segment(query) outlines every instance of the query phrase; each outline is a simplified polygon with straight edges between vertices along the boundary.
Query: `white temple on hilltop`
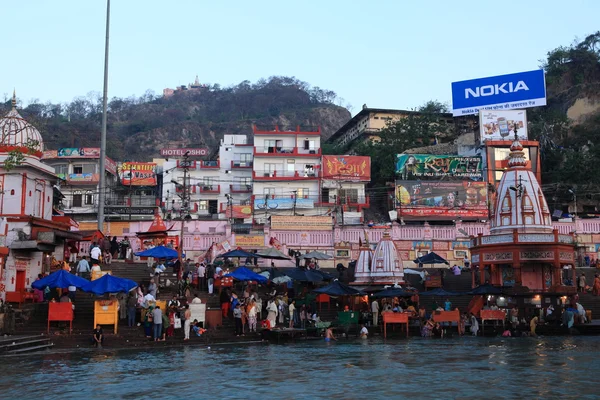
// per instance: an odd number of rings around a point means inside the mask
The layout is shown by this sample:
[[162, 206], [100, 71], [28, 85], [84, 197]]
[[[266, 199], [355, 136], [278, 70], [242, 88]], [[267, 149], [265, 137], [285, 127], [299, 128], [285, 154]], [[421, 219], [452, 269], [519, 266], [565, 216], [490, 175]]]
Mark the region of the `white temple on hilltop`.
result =
[[402, 261], [399, 256], [397, 249], [388, 232], [386, 232], [373, 253], [368, 247], [361, 247], [359, 256], [356, 265], [355, 280], [354, 284], [367, 284], [382, 285], [399, 284], [403, 283], [404, 275]]

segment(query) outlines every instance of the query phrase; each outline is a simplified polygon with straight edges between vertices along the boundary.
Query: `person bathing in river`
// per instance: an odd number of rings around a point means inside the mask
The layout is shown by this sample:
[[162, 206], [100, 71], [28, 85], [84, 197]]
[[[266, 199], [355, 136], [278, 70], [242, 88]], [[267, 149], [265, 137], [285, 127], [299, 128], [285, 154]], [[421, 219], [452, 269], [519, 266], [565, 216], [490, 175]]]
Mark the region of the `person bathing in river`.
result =
[[326, 329], [325, 334], [325, 340], [326, 342], [330, 342], [332, 340], [337, 341], [333, 333], [333, 331], [330, 327]]
[[361, 339], [367, 339], [368, 337], [368, 331], [364, 324], [361, 324], [361, 326], [360, 335]]
[[471, 314], [471, 318], [470, 316], [471, 324], [470, 330], [473, 336], [477, 336], [478, 331], [479, 329], [479, 325], [476, 317], [472, 312]]

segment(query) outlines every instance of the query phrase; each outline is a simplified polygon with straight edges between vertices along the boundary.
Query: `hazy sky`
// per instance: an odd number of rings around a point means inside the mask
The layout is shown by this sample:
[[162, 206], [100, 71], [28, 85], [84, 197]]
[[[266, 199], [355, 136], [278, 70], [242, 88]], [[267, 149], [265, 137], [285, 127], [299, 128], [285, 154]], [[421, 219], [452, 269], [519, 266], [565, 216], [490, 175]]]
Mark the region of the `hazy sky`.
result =
[[[451, 96], [451, 82], [461, 80], [536, 69], [548, 51], [599, 30], [600, 0], [459, 1], [360, 1], [310, 0], [298, 1], [112, 0], [109, 97], [139, 96], [149, 89], [161, 94], [163, 88], [191, 83], [197, 73], [202, 83], [218, 83], [224, 86], [275, 75], [294, 76], [313, 85], [332, 90], [354, 106], [353, 114], [365, 103], [370, 107], [411, 109], [432, 98], [449, 103]], [[27, 103], [31, 100], [64, 102], [92, 91], [102, 92], [106, 0], [4, 0], [2, 4], [2, 55], [0, 63], [0, 95], [11, 94], [14, 86], [21, 101]]]

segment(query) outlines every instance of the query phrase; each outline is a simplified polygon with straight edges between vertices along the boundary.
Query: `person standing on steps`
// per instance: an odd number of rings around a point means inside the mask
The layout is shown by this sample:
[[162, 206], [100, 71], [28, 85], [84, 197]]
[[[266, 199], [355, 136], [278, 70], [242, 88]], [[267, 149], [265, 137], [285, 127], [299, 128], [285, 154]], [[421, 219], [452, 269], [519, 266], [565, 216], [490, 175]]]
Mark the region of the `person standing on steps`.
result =
[[132, 328], [135, 324], [136, 311], [137, 301], [137, 296], [133, 293], [135, 292], [130, 292], [129, 295], [127, 302], [127, 308], [128, 326]]
[[191, 310], [189, 309], [189, 305], [185, 305], [184, 319], [185, 317], [184, 326], [184, 340], [189, 340], [191, 325]]
[[379, 308], [379, 304], [376, 299], [374, 299], [371, 305], [371, 309], [373, 316], [373, 326], [378, 326]]
[[162, 318], [163, 314], [162, 311], [159, 306], [156, 306], [154, 310], [152, 311], [153, 325], [154, 341], [160, 341], [162, 336]]
[[578, 291], [582, 293], [586, 292], [585, 291], [586, 285], [586, 280], [585, 273], [582, 273], [579, 278], [578, 281]]

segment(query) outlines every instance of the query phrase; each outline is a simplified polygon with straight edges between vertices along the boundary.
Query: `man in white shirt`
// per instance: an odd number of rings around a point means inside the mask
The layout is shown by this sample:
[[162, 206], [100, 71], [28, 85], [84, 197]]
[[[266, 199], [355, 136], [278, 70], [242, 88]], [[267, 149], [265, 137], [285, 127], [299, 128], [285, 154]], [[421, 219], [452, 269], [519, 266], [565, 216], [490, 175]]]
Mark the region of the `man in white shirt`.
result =
[[361, 339], [367, 339], [368, 337], [368, 331], [366, 327], [365, 327], [363, 323], [361, 326], [360, 335]]
[[373, 315], [373, 324], [374, 326], [378, 326], [379, 305], [379, 304], [376, 299], [372, 302], [371, 306], [371, 310]]
[[101, 251], [100, 247], [96, 245], [96, 246], [92, 248], [90, 252], [91, 258], [93, 263], [99, 263], [100, 261]]
[[195, 265], [197, 266], [198, 282], [199, 288], [203, 291], [206, 286], [206, 268], [203, 262]]
[[200, 298], [199, 298], [197, 294], [193, 295], [195, 296], [194, 298], [191, 302], [191, 304], [201, 304], [202, 302]]
[[155, 270], [155, 274], [159, 274], [163, 273], [166, 269], [166, 268], [162, 262], [158, 264]]

